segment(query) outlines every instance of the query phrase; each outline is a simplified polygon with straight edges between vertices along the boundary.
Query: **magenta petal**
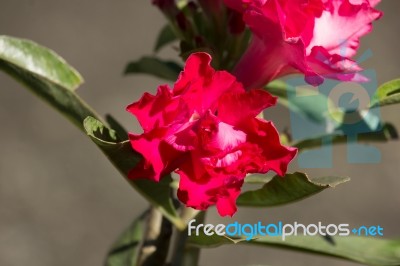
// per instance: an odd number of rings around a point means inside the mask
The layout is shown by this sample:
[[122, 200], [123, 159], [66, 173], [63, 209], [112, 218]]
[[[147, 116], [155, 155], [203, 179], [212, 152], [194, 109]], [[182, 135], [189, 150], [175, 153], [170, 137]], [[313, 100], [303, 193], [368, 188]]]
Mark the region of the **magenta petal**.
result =
[[[199, 170], [197, 167], [196, 174], [193, 170], [194, 168], [191, 164], [186, 164], [177, 172], [180, 176], [180, 180], [178, 194], [178, 198], [187, 206], [200, 210], [204, 210], [212, 205], [216, 205], [218, 211], [221, 216], [233, 216], [237, 209], [236, 206], [236, 199], [240, 194], [240, 190], [243, 183], [243, 177], [239, 177], [220, 175], [216, 175], [210, 176], [205, 169]], [[195, 175], [197, 179], [193, 178]]]
[[277, 97], [273, 96], [264, 90], [257, 89], [253, 89], [244, 93], [231, 93], [222, 95], [219, 102], [218, 109], [218, 117], [224, 122], [232, 125], [236, 125], [242, 121], [248, 119], [253, 118], [259, 114], [265, 109], [275, 105], [277, 101]]
[[[254, 33], [253, 39], [249, 47], [235, 68], [234, 73], [247, 89], [263, 87], [272, 80], [282, 76], [296, 72], [301, 72], [310, 76], [319, 77], [306, 63], [305, 47], [303, 41], [299, 38], [286, 39], [285, 34], [282, 27], [279, 23], [279, 18], [275, 17], [272, 19], [264, 15], [261, 10], [255, 9], [246, 12], [244, 16], [245, 21]], [[320, 77], [319, 82], [323, 81]]]
[[318, 46], [319, 47], [314, 47], [311, 53], [307, 58], [309, 65], [319, 73], [324, 76], [330, 78], [345, 81], [353, 81], [357, 82], [368, 81], [364, 77], [363, 79], [361, 74], [357, 74], [362, 70], [357, 63], [350, 59], [340, 56], [336, 54], [330, 54], [325, 48]]
[[199, 122], [197, 134], [198, 138], [198, 148], [210, 154], [217, 155], [221, 153], [225, 154], [229, 152], [240, 144], [246, 142], [246, 134], [243, 132], [235, 128], [232, 125], [221, 122], [219, 118], [210, 112], [208, 112]]
[[211, 110], [215, 110], [216, 106], [217, 100], [223, 93], [230, 91], [237, 91], [241, 89], [243, 90], [242, 86], [237, 83], [235, 78], [227, 72], [218, 72], [212, 76], [212, 80], [202, 79], [193, 80], [189, 87], [181, 96], [187, 105], [191, 113], [197, 112], [201, 115], [205, 114], [206, 111]]
[[280, 143], [279, 134], [272, 122], [270, 122], [258, 119], [253, 119], [249, 125], [248, 131], [246, 131], [248, 134], [248, 141], [256, 145], [260, 148], [260, 159], [257, 160], [264, 162], [258, 167], [261, 167], [255, 172], [266, 173], [271, 170], [272, 170], [281, 176], [285, 175], [289, 164], [297, 154], [297, 148], [288, 147], [284, 146]]
[[376, 10], [370, 5], [369, 1], [363, 0], [355, 2], [362, 2], [359, 4], [352, 4], [350, 0], [345, 0], [341, 1], [337, 0], [329, 0], [327, 5], [331, 6], [331, 8], [323, 12], [321, 18], [316, 18], [312, 40], [307, 49], [307, 54], [310, 54], [312, 48], [316, 46], [322, 46], [331, 54], [337, 54], [343, 57], [351, 57], [355, 55], [359, 46], [359, 39], [372, 30], [372, 22], [378, 19], [382, 16], [382, 12]]
[[193, 128], [196, 125], [197, 121], [190, 121], [183, 125], [177, 125], [173, 126], [168, 130], [172, 133], [167, 136], [166, 135], [165, 141], [177, 150], [179, 151], [183, 151], [183, 152], [195, 149], [196, 141], [196, 134]]
[[159, 86], [156, 96], [154, 96], [146, 92], [138, 102], [133, 103], [126, 108], [129, 112], [136, 116], [138, 120], [145, 132], [149, 131], [156, 126], [166, 126], [178, 117], [187, 116], [188, 114], [179, 98], [174, 98], [171, 91], [168, 86]]
[[237, 82], [234, 76], [225, 71], [215, 71], [210, 65], [211, 59], [210, 55], [203, 53], [195, 53], [188, 58], [184, 70], [180, 75], [174, 87], [173, 92], [175, 96], [180, 96], [187, 106], [190, 114], [197, 113], [202, 116], [209, 109], [213, 110], [216, 106], [217, 100], [223, 93], [227, 92], [242, 91], [244, 90], [240, 83]]
[[[139, 177], [151, 179], [158, 182], [163, 174], [173, 171], [176, 167], [176, 162], [179, 157], [182, 156], [182, 152], [178, 151], [164, 141], [167, 133], [167, 128], [159, 128], [140, 135], [129, 134], [130, 141], [133, 149], [140, 153], [144, 158], [144, 162], [135, 168], [136, 172], [131, 170], [130, 177], [132, 178]], [[147, 173], [147, 176], [140, 176]]]

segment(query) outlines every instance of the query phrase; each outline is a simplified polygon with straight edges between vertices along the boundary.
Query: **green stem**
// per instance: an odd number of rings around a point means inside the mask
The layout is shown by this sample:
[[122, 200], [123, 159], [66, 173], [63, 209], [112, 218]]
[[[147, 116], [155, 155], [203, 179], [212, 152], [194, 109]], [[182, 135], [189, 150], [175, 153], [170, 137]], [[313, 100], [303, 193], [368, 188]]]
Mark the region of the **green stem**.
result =
[[[173, 247], [173, 251], [172, 255], [171, 264], [173, 266], [197, 266], [199, 261], [200, 255], [200, 248], [187, 245], [188, 234], [187, 230], [180, 231], [176, 229], [176, 235]], [[199, 212], [195, 218], [197, 224], [204, 222], [206, 212]], [[193, 210], [189, 208], [184, 208], [181, 217], [190, 216], [185, 213], [189, 212], [193, 213]]]
[[168, 248], [170, 241], [172, 233], [172, 225], [161, 213], [156, 207], [152, 206], [149, 213], [147, 221], [147, 225], [145, 234], [143, 238], [143, 242], [138, 255], [137, 265], [145, 266], [158, 265], [164, 265], [167, 258]]

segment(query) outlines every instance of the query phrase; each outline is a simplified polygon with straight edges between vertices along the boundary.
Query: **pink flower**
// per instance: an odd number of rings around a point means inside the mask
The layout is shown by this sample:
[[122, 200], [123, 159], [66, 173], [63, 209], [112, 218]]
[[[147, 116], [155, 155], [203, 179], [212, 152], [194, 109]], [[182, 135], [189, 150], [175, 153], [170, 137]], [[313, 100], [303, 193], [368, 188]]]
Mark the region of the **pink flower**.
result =
[[128, 173], [131, 179], [144, 178], [159, 181], [162, 176], [175, 170], [180, 176], [178, 198], [186, 205], [202, 211], [215, 204], [221, 216], [232, 215], [236, 212], [236, 200], [239, 195], [246, 173], [267, 173], [270, 169], [283, 176], [289, 163], [298, 151], [294, 148], [280, 145], [279, 134], [272, 123], [256, 117], [262, 110], [275, 104], [276, 98], [262, 90], [245, 91], [241, 83], [237, 82], [234, 76], [224, 71], [216, 71], [210, 66], [211, 56], [205, 53], [195, 53], [190, 56], [183, 71], [171, 90], [167, 85], [160, 86], [155, 96], [145, 93], [139, 101], [128, 106], [127, 110], [136, 116], [144, 130], [142, 135], [130, 134], [130, 140], [133, 148], [143, 155], [143, 161]]
[[358, 73], [362, 69], [350, 58], [355, 55], [359, 46], [359, 39], [372, 30], [372, 22], [381, 17], [382, 13], [373, 8], [378, 4], [380, 0], [230, 0], [224, 0], [228, 6], [243, 13], [243, 19], [253, 33], [253, 38], [248, 49], [235, 68], [234, 73], [239, 81], [243, 82], [246, 88], [253, 88], [263, 86], [272, 80], [293, 73], [303, 73], [307, 82], [313, 85], [318, 85], [322, 83], [324, 77], [347, 81], [365, 81], [366, 79]]

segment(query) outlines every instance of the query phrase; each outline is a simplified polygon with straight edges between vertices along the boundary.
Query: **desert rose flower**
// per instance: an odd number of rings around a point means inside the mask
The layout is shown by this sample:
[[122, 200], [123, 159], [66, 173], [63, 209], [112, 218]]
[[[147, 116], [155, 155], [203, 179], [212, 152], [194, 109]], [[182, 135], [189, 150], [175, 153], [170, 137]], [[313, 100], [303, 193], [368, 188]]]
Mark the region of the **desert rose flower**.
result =
[[318, 85], [322, 83], [324, 77], [347, 81], [365, 81], [365, 78], [357, 73], [362, 70], [351, 58], [355, 55], [359, 46], [359, 38], [371, 31], [373, 21], [381, 17], [382, 13], [373, 8], [378, 4], [379, 0], [248, 0], [224, 0], [228, 6], [243, 13], [243, 19], [253, 33], [253, 38], [246, 52], [238, 63], [234, 71], [239, 81], [243, 82], [246, 88], [251, 88], [263, 86], [275, 78], [294, 73], [303, 73], [307, 82], [313, 85]]
[[211, 56], [205, 53], [195, 53], [188, 58], [184, 69], [172, 89], [165, 85], [159, 87], [156, 96], [145, 93], [139, 101], [128, 106], [127, 110], [137, 117], [144, 131], [141, 135], [129, 134], [132, 148], [143, 155], [143, 160], [129, 174], [130, 179], [145, 178], [158, 182], [165, 174], [175, 171], [180, 175], [178, 197], [184, 204], [195, 209], [204, 210], [215, 204], [220, 216], [233, 215], [236, 211], [236, 201], [247, 173], [266, 173], [271, 170], [282, 176], [286, 173], [288, 164], [296, 155], [297, 149], [281, 145], [278, 133], [272, 122], [255, 117], [261, 112], [276, 103], [276, 98], [265, 91], [256, 89], [246, 92], [241, 83], [237, 82], [234, 76], [224, 71], [216, 71], [210, 66]]

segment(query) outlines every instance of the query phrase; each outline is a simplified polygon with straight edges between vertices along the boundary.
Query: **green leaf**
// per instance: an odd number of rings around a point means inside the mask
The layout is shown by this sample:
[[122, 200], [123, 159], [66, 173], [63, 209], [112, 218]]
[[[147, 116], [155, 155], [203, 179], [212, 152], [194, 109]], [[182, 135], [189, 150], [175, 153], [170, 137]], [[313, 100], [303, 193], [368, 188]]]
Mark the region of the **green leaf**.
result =
[[178, 216], [172, 201], [170, 184], [172, 180], [170, 176], [165, 177], [158, 183], [145, 179], [132, 180], [127, 178], [129, 171], [140, 161], [141, 156], [132, 149], [129, 141], [117, 142], [117, 136], [115, 131], [107, 128], [101, 122], [96, 119], [88, 116], [84, 121], [84, 127], [88, 135], [92, 140], [103, 152], [113, 164], [123, 175], [130, 184], [143, 196], [159, 209], [161, 213], [173, 223], [177, 227], [182, 230], [184, 229], [186, 225]]
[[370, 107], [371, 106], [372, 107], [383, 106], [400, 103], [400, 79], [396, 79], [385, 83], [378, 88], [377, 91], [371, 101]]
[[270, 182], [274, 177], [274, 175], [270, 174], [251, 174], [247, 176], [246, 176], [245, 180], [244, 180], [246, 184], [255, 184], [259, 185], [260, 184], [264, 184]]
[[[84, 127], [87, 134], [97, 142], [96, 144], [104, 145], [106, 147], [108, 143], [112, 144], [116, 144], [117, 141], [118, 143], [118, 138], [115, 130], [110, 129], [105, 126], [101, 122], [96, 119], [92, 117], [87, 117], [84, 121]], [[135, 164], [138, 160], [137, 158], [133, 163]]]
[[334, 245], [330, 244], [320, 236], [297, 236], [287, 237], [284, 242], [280, 237], [261, 237], [248, 242], [241, 239], [237, 239], [233, 240], [227, 237], [214, 235], [210, 236], [203, 235], [197, 236], [191, 236], [189, 240], [189, 244], [199, 247], [205, 248], [221, 246], [221, 245], [238, 243], [280, 248], [340, 258], [361, 263], [368, 265], [379, 266], [396, 266], [400, 265], [400, 240], [390, 240], [375, 238], [353, 236], [341, 237], [333, 237]]
[[[328, 134], [316, 137], [308, 139], [298, 141], [289, 145], [296, 147], [301, 151], [312, 149], [319, 148], [323, 145], [330, 145], [326, 143], [331, 143], [332, 145], [337, 144], [348, 143], [348, 139], [347, 135], [335, 134]], [[392, 140], [398, 139], [398, 135], [397, 131], [393, 125], [389, 123], [385, 123], [380, 131], [364, 133], [357, 134], [357, 142], [364, 142], [368, 143], [373, 142], [386, 142]]]
[[282, 247], [286, 247], [289, 249], [307, 251], [311, 253], [331, 256], [346, 259], [357, 262], [364, 263], [368, 265], [391, 266], [400, 265], [400, 241], [396, 240], [388, 240], [376, 238], [350, 236], [344, 237], [333, 237], [335, 245], [329, 243], [320, 237], [299, 236], [297, 237], [290, 237], [283, 241], [278, 238], [262, 238], [250, 243], [258, 245], [279, 245]]
[[229, 244], [237, 244], [247, 240], [240, 238], [231, 238], [225, 235], [224, 236], [220, 236], [215, 234], [209, 236], [204, 234], [203, 230], [199, 230], [199, 234], [198, 235], [193, 233], [192, 234], [188, 239], [188, 245], [190, 245], [201, 248], [214, 248]]
[[286, 107], [292, 111], [314, 122], [319, 123], [326, 121], [328, 108], [330, 108], [332, 113], [334, 105], [332, 101], [324, 95], [316, 92], [310, 89], [304, 88], [296, 90], [297, 89], [288, 85], [282, 81], [276, 80], [267, 85], [266, 90], [272, 94], [279, 97], [278, 99], [278, 103]]
[[98, 117], [94, 111], [82, 100], [73, 91], [83, 82], [81, 76], [59, 56], [52, 51], [31, 41], [5, 36], [0, 36], [0, 70], [4, 71], [23, 84], [35, 94], [40, 97], [68, 118], [78, 127], [83, 130], [82, 124], [84, 119], [88, 116]]
[[269, 207], [291, 203], [311, 196], [328, 188], [333, 188], [337, 185], [349, 181], [349, 178], [343, 177], [321, 177], [310, 180], [306, 174], [297, 172], [293, 174], [288, 174], [283, 177], [275, 176], [271, 181], [267, 183], [260, 189], [252, 191], [248, 191], [241, 194], [236, 203], [241, 206], [262, 207]]
[[169, 44], [177, 40], [178, 39], [172, 28], [169, 24], [166, 24], [161, 30], [159, 34], [155, 45], [154, 52], [158, 52], [160, 49]]
[[[88, 134], [91, 138], [102, 150], [111, 161], [126, 177], [128, 172], [142, 158], [132, 150], [129, 141], [120, 142], [115, 131], [104, 127], [99, 118], [89, 106], [75, 94], [74, 90], [82, 81], [78, 73], [62, 59], [53, 52], [33, 42], [0, 35], [0, 68], [30, 89], [34, 93], [40, 97], [71, 120], [75, 125]], [[137, 190], [155, 205], [159, 207], [162, 213], [174, 223], [179, 228], [184, 228], [184, 223], [178, 218], [170, 196], [170, 189], [169, 184], [172, 178], [168, 177], [158, 184], [147, 180], [129, 181]]]
[[121, 235], [111, 249], [107, 257], [105, 264], [107, 266], [136, 266], [137, 264], [139, 250], [141, 245], [141, 241], [144, 237], [147, 219], [148, 211], [145, 211], [139, 218], [135, 219], [128, 229], [124, 232]]
[[125, 70], [125, 74], [147, 74], [152, 75], [156, 77], [161, 78], [166, 80], [175, 81], [182, 70], [182, 66], [172, 61], [167, 61], [159, 59], [155, 57], [143, 57], [137, 61], [131, 62], [128, 64]]
[[66, 89], [74, 90], [84, 81], [78, 72], [66, 63], [64, 59], [59, 56], [54, 52], [31, 41], [0, 35], [0, 60], [20, 70], [28, 72], [41, 79], [45, 79], [51, 83], [56, 84]]

